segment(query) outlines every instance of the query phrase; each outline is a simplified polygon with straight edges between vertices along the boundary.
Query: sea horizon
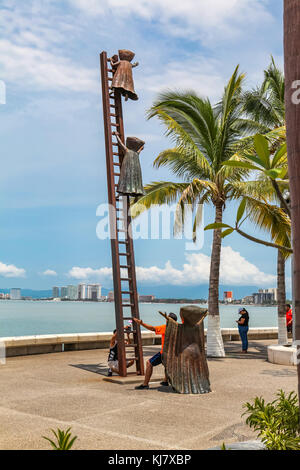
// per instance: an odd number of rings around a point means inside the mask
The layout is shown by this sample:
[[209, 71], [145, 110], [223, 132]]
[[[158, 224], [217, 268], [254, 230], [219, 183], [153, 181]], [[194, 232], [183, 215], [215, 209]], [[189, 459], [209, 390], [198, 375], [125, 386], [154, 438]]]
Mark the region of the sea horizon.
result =
[[[22, 300], [2, 300], [0, 312], [0, 337], [9, 337], [54, 334], [88, 333], [99, 332], [111, 332], [115, 327], [115, 319], [114, 302], [70, 301], [57, 302], [49, 300], [32, 301]], [[277, 306], [269, 306], [244, 305], [250, 313], [250, 327], [277, 327]], [[139, 303], [140, 316], [147, 324], [160, 325], [162, 321], [158, 311], [179, 313], [181, 308], [187, 304], [151, 303]], [[220, 320], [222, 328], [233, 328], [237, 326], [236, 321], [239, 317], [238, 310], [240, 305], [228, 305], [220, 304]], [[208, 304], [196, 304], [202, 307]]]

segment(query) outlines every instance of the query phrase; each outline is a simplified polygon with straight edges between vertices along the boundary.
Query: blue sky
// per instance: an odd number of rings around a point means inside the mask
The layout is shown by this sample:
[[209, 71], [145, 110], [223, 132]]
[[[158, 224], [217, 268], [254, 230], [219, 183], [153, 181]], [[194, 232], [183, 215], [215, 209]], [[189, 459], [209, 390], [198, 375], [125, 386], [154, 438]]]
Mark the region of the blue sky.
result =
[[[104, 49], [111, 55], [121, 48], [134, 50], [140, 66], [135, 69], [135, 85], [140, 101], [127, 103], [124, 109], [126, 133], [144, 138], [147, 146], [141, 156], [144, 183], [173, 178], [166, 170], [154, 170], [151, 164], [159, 152], [170, 145], [163, 133], [163, 129], [156, 121], [146, 121], [145, 112], [159, 91], [166, 89], [192, 89], [216, 102], [237, 63], [247, 75], [247, 86], [251, 87], [260, 81], [271, 54], [282, 66], [282, 0], [187, 0], [183, 2], [151, 0], [30, 0], [24, 2], [1, 0], [0, 79], [6, 83], [6, 105], [0, 105], [0, 141], [1, 149], [0, 200], [0, 288], [16, 286], [39, 289], [85, 281], [99, 281], [105, 286], [110, 287], [110, 243], [96, 238], [97, 206], [106, 201], [106, 181], [99, 71], [99, 53]], [[206, 234], [203, 250], [185, 253], [185, 242], [180, 240], [162, 241], [140, 240], [136, 242], [136, 260], [140, 285], [166, 284], [179, 285], [185, 282], [194, 285], [207, 283], [211, 236]], [[276, 284], [276, 251], [249, 243], [237, 235], [224, 240], [222, 282], [227, 285], [262, 285], [270, 287]], [[236, 207], [228, 205], [224, 218], [230, 222]], [[205, 224], [214, 221], [211, 208], [205, 208]]]

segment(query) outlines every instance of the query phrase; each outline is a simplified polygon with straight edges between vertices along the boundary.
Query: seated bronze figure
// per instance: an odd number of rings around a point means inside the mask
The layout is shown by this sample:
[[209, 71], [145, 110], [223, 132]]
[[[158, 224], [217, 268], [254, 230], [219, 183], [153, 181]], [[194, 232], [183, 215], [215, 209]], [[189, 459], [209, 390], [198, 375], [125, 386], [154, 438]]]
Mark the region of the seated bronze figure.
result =
[[179, 324], [175, 321], [167, 317], [167, 325], [162, 359], [166, 370], [166, 375], [174, 391], [181, 394], [203, 394], [211, 392], [209, 377], [209, 373], [205, 350], [205, 344], [203, 320], [207, 314], [207, 310], [194, 306], [190, 306], [181, 308], [180, 315], [183, 323]]

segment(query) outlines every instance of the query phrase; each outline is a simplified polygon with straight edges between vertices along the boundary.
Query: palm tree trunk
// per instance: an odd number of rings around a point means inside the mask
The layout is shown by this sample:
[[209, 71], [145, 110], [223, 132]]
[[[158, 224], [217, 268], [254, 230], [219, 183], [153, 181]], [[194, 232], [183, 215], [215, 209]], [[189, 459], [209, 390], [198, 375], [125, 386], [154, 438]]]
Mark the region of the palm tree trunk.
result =
[[277, 279], [278, 297], [277, 302], [278, 300], [278, 344], [286, 344], [288, 341], [287, 331], [286, 324], [286, 311], [285, 307], [286, 303], [286, 296], [285, 273], [285, 259], [281, 251], [282, 250], [278, 250], [277, 267]]
[[[220, 326], [219, 307], [219, 287], [220, 269], [221, 247], [221, 230], [214, 230], [213, 241], [211, 256], [210, 278], [209, 285], [209, 293], [208, 308], [209, 312], [208, 319], [207, 342], [207, 357], [225, 357], [224, 345]], [[223, 203], [218, 201], [215, 205], [216, 216], [215, 214], [215, 223], [222, 223], [223, 217]]]
[[[295, 309], [294, 313], [295, 329], [295, 339], [300, 342], [300, 193], [299, 189], [300, 185], [300, 141], [299, 134], [300, 112], [300, 105], [294, 95], [296, 81], [300, 80], [300, 4], [299, 0], [284, 0], [284, 41], [285, 57], [286, 115], [287, 135], [289, 174], [291, 194], [292, 214], [292, 233], [294, 253], [294, 301]], [[298, 361], [298, 381], [299, 401], [300, 399], [300, 361]]]

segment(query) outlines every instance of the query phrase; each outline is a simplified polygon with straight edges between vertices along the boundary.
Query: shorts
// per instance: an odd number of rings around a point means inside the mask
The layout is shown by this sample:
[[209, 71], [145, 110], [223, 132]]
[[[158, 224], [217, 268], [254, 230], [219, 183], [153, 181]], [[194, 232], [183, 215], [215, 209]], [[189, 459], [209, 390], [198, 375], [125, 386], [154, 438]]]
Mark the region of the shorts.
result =
[[[119, 366], [118, 360], [114, 361], [108, 361], [108, 366], [111, 370], [113, 368], [117, 370], [118, 370]], [[131, 361], [129, 360], [126, 361], [127, 366], [128, 368], [128, 364], [129, 365]]]
[[149, 360], [150, 364], [154, 367], [159, 365], [162, 364], [162, 356], [161, 352], [159, 352], [150, 359]]

